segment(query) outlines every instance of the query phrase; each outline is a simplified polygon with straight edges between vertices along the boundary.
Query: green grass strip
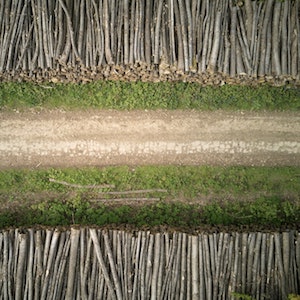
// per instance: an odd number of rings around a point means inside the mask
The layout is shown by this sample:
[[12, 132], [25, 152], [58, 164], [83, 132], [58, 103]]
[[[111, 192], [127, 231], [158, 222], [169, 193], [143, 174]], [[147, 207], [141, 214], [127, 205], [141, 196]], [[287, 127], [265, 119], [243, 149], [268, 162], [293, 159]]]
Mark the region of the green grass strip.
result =
[[93, 226], [116, 225], [129, 225], [141, 228], [146, 226], [151, 227], [165, 225], [174, 227], [191, 228], [199, 227], [204, 225], [213, 226], [264, 226], [273, 228], [287, 226], [299, 226], [300, 218], [300, 204], [296, 205], [287, 200], [283, 200], [277, 197], [268, 198], [264, 197], [255, 200], [250, 203], [246, 203], [242, 201], [238, 201], [234, 203], [214, 203], [203, 206], [179, 202], [177, 203], [164, 203], [163, 201], [154, 204], [135, 207], [128, 205], [115, 206], [99, 205], [96, 207], [86, 200], [81, 199], [64, 202], [60, 200], [54, 200], [29, 207], [18, 209], [11, 209], [0, 212], [0, 228], [43, 225], [44, 226], [67, 226], [76, 224]]
[[[0, 228], [11, 226], [53, 225], [69, 225], [73, 224], [90, 225], [129, 224], [136, 226], [151, 226], [164, 225], [187, 227], [206, 225], [269, 225], [278, 226], [300, 223], [300, 167], [219, 167], [197, 166], [143, 166], [133, 169], [124, 166], [118, 167], [75, 169], [17, 170], [0, 171]], [[93, 200], [99, 198], [97, 192], [87, 188], [75, 188], [71, 186], [49, 181], [49, 178], [83, 186], [90, 185], [113, 184], [114, 188], [107, 188], [103, 191], [122, 191], [146, 189], [167, 189], [168, 193], [153, 192], [146, 195], [150, 197], [158, 197], [162, 199], [156, 203], [135, 206], [118, 204], [108, 206]]]
[[300, 192], [299, 188], [300, 184], [300, 167], [224, 167], [202, 166], [140, 166], [135, 168], [124, 166], [117, 167], [89, 168], [76, 169], [78, 168], [60, 169], [53, 168], [44, 170], [6, 170], [0, 171], [0, 192], [13, 193], [22, 193], [47, 191], [58, 192], [66, 192], [74, 188], [48, 181], [51, 178], [60, 181], [65, 181], [72, 184], [88, 185], [114, 184], [116, 190], [123, 191], [121, 190], [160, 189], [167, 189], [172, 197], [177, 197], [182, 194], [185, 198], [193, 199], [200, 194], [219, 194], [223, 195], [228, 192], [235, 195], [243, 195], [262, 191], [275, 194], [291, 192]]
[[214, 110], [220, 109], [231, 110], [251, 110], [255, 111], [264, 110], [285, 110], [296, 111], [300, 109], [300, 89], [292, 87], [275, 87], [264, 85], [256, 86], [258, 87], [226, 85], [219, 87], [208, 86], [204, 87], [196, 83], [170, 82], [149, 83], [141, 82], [99, 81], [86, 84], [54, 84], [50, 83], [46, 84], [22, 83], [0, 83], [0, 108], [16, 109], [37, 108], [47, 108], [51, 109], [55, 108], [74, 109], [115, 109], [122, 110], [145, 109], [181, 109]]

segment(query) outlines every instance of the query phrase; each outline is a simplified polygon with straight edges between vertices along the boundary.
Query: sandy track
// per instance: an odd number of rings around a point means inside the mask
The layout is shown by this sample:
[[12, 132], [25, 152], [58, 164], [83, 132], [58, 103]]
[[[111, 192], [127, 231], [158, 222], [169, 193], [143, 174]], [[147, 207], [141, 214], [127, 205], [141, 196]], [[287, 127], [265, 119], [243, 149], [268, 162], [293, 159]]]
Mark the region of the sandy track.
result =
[[0, 168], [35, 167], [101, 166], [108, 165], [174, 164], [199, 165], [203, 164], [218, 165], [300, 165], [300, 113], [280, 112], [269, 113], [235, 112], [157, 111], [134, 111], [128, 112], [106, 111], [67, 112], [57, 110], [53, 111], [0, 112]]

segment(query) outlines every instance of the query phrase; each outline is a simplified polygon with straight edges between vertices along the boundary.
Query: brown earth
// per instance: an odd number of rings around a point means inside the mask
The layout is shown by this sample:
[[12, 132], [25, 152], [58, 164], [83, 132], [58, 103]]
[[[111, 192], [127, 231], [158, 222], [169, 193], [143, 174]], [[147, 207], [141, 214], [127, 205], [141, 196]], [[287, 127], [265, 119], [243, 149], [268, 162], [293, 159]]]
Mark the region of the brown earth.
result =
[[223, 111], [209, 112], [187, 111], [115, 111], [111, 110], [103, 111], [92, 111], [33, 110], [24, 112], [0, 111], [0, 169], [27, 167], [33, 168], [83, 166], [128, 165], [163, 164], [188, 165], [216, 165], [291, 166], [300, 165], [300, 112], [227, 112]]
[[130, 82], [138, 81], [149, 82], [161, 82], [165, 81], [172, 82], [195, 82], [204, 86], [217, 86], [226, 84], [256, 86], [262, 84], [266, 84], [272, 86], [283, 86], [300, 87], [300, 81], [299, 75], [295, 76], [288, 75], [272, 76], [271, 74], [263, 76], [253, 76], [242, 73], [233, 77], [222, 73], [212, 72], [199, 73], [196, 69], [185, 72], [174, 66], [162, 63], [159, 65], [149, 65], [144, 63], [140, 63], [127, 65], [109, 65], [89, 68], [81, 65], [71, 66], [61, 65], [54, 69], [39, 69], [31, 71], [20, 70], [6, 71], [0, 74], [0, 82], [26, 82], [45, 83], [49, 82], [56, 83], [85, 83], [100, 80], [125, 81]]

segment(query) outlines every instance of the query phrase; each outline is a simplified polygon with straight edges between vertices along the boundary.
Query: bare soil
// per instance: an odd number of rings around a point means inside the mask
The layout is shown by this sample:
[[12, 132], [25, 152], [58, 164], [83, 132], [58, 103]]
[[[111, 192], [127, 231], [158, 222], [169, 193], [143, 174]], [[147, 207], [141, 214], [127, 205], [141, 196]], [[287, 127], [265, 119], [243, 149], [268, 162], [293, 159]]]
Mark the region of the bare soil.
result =
[[115, 111], [111, 110], [103, 111], [94, 111], [32, 110], [27, 112], [9, 111], [0, 111], [0, 168], [41, 167], [68, 167], [120, 165], [168, 164], [183, 165], [224, 165], [279, 166], [300, 165], [300, 112], [230, 112], [222, 111], [210, 112], [188, 111]]

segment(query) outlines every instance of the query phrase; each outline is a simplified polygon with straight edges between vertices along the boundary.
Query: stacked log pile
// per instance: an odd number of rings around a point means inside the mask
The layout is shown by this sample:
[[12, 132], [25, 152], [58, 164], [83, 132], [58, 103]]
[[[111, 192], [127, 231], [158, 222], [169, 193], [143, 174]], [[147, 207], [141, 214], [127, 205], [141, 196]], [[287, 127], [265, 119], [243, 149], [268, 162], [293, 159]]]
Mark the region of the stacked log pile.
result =
[[78, 81], [84, 82], [96, 79], [135, 80], [153, 81], [162, 80], [177, 80], [196, 81], [207, 84], [240, 83], [246, 81], [270, 82], [274, 84], [300, 81], [300, 0], [277, 1], [273, 0], [257, 1], [245, 0], [122, 0], [6, 0], [0, 2], [0, 80], [24, 80], [62, 82]]
[[49, 229], [8, 230], [0, 232], [0, 294], [1, 299], [233, 299], [235, 293], [249, 295], [256, 299], [287, 299], [288, 293], [300, 293], [300, 232], [290, 231], [279, 233], [256, 232], [248, 233], [201, 233], [197, 235], [175, 232], [171, 233], [129, 232], [110, 230], [110, 231], [91, 228], [73, 228], [64, 231]]

